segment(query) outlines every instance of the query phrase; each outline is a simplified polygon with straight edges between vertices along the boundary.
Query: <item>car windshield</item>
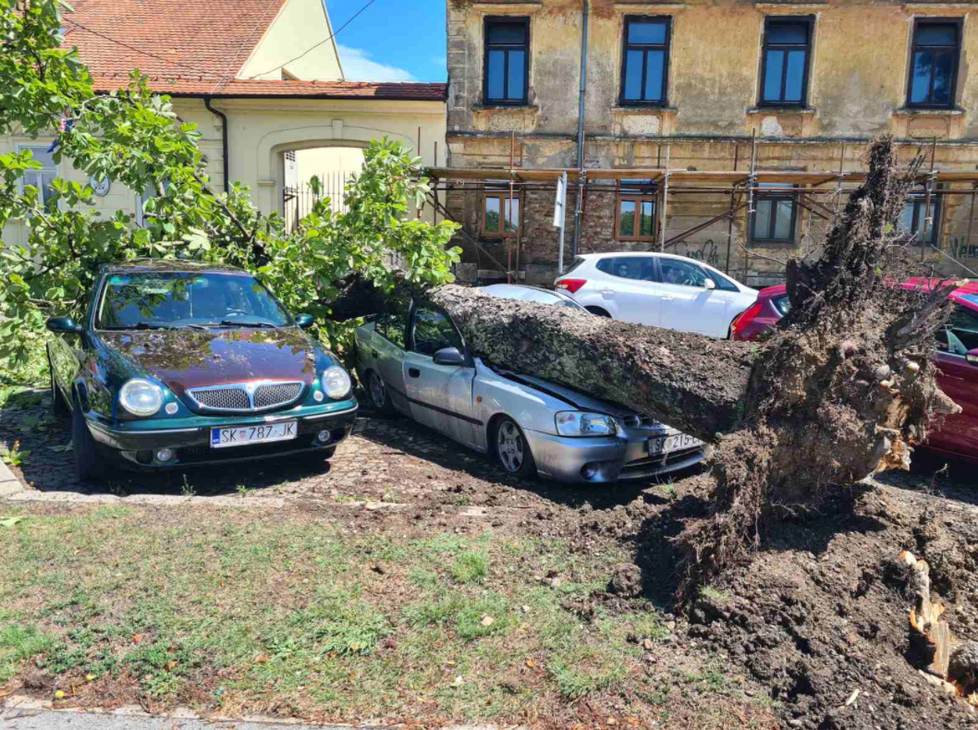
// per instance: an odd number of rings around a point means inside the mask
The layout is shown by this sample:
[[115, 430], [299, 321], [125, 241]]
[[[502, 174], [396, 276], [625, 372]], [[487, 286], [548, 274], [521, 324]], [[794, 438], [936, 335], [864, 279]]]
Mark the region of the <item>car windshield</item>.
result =
[[280, 327], [292, 324], [290, 317], [259, 281], [249, 275], [181, 272], [142, 272], [111, 275], [106, 279], [96, 319], [96, 327], [100, 329], [154, 329], [216, 327]]

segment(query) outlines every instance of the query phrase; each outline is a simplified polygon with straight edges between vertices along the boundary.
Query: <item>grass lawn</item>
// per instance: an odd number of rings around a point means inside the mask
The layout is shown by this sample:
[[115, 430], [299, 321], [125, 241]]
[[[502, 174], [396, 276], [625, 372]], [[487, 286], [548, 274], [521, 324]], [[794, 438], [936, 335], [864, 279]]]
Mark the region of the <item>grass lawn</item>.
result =
[[560, 539], [505, 536], [480, 527], [465, 534], [419, 530], [385, 531], [297, 511], [218, 510], [187, 506], [165, 508], [99, 507], [9, 509], [1, 516], [24, 518], [0, 530], [0, 697], [16, 685], [75, 705], [139, 702], [155, 709], [180, 704], [227, 715], [258, 713], [332, 720], [479, 720], [549, 724], [613, 722], [635, 725], [668, 720], [672, 701], [693, 700], [701, 694], [723, 704], [725, 696], [746, 703], [738, 686], [710, 660], [685, 671], [656, 672], [648, 653], [671, 640], [661, 614], [645, 602], [631, 602], [626, 610], [591, 598], [605, 591], [613, 564], [627, 559], [619, 546], [581, 555]]

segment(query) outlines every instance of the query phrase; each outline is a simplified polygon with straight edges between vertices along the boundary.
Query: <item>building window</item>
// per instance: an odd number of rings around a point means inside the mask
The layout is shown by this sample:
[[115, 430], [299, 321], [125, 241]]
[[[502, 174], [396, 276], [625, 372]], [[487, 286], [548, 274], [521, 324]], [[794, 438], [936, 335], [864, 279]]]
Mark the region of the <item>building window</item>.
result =
[[527, 104], [529, 40], [529, 18], [485, 18], [484, 99], [487, 104]]
[[653, 241], [655, 237], [656, 194], [654, 186], [647, 181], [636, 181], [624, 180], [620, 183], [617, 197], [616, 238], [623, 241]]
[[957, 68], [960, 54], [961, 28], [960, 21], [941, 19], [917, 19], [914, 25], [910, 70], [908, 85], [908, 106], [931, 108], [949, 108], [953, 106]]
[[667, 77], [670, 34], [670, 19], [662, 17], [626, 16], [624, 24], [624, 43], [620, 103], [631, 104], [665, 105], [667, 97]]
[[935, 194], [931, 195], [929, 210], [926, 204], [925, 194], [914, 194], [907, 199], [902, 210], [898, 225], [900, 231], [905, 240], [918, 244], [927, 244], [934, 245], [937, 241], [937, 231], [939, 227], [940, 197]]
[[515, 193], [511, 199], [508, 191], [499, 192], [487, 192], [484, 197], [482, 234], [487, 237], [504, 238], [517, 236], [519, 232], [521, 197]]
[[[796, 202], [793, 193], [780, 192], [755, 193], [754, 208], [750, 223], [750, 237], [752, 242], [789, 243], [793, 242], [796, 216]], [[785, 187], [784, 183], [760, 183], [759, 187]]]
[[810, 17], [792, 17], [788, 18], [766, 18], [762, 62], [761, 97], [759, 104], [777, 106], [806, 106], [808, 71], [813, 21]]
[[38, 191], [39, 204], [44, 208], [50, 210], [56, 205], [55, 198], [55, 193], [52, 183], [58, 176], [58, 167], [53, 158], [53, 152], [49, 151], [50, 145], [25, 145], [17, 144], [17, 152], [31, 151], [35, 163], [41, 164], [41, 169], [30, 169], [25, 172], [19, 183], [21, 194], [26, 186], [34, 186]]

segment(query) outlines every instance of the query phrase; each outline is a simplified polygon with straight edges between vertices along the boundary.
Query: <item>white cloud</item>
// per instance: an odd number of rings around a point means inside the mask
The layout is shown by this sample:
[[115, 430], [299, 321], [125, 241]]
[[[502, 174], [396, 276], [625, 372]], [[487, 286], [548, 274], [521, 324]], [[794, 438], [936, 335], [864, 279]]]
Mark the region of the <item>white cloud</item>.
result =
[[350, 81], [401, 82], [409, 82], [416, 81], [412, 74], [403, 69], [382, 64], [372, 60], [369, 53], [361, 49], [338, 45], [345, 78]]

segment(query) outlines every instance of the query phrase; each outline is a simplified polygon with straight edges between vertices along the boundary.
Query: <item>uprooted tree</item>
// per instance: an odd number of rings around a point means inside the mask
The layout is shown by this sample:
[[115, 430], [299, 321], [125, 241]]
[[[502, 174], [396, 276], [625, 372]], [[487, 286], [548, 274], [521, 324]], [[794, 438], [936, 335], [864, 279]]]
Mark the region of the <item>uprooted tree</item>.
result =
[[[833, 485], [849, 484], [885, 468], [908, 466], [912, 444], [922, 441], [935, 418], [959, 410], [937, 387], [932, 359], [936, 332], [947, 316], [947, 290], [940, 284], [908, 289], [901, 284], [912, 269], [895, 223], [920, 165], [918, 160], [900, 172], [894, 140], [884, 137], [874, 141], [867, 155], [868, 179], [853, 192], [815, 262], [791, 261], [787, 281], [791, 310], [774, 336], [763, 344], [736, 343], [595, 317], [569, 309], [490, 297], [475, 290], [451, 285], [416, 294], [447, 310], [460, 327], [470, 349], [489, 363], [551, 380], [632, 408], [715, 444], [708, 472], [714, 481], [708, 517], [689, 522], [678, 539], [687, 558], [684, 585], [746, 558], [758, 544], [766, 521], [776, 517], [779, 509], [809, 505]], [[335, 311], [353, 313], [337, 302]]]

